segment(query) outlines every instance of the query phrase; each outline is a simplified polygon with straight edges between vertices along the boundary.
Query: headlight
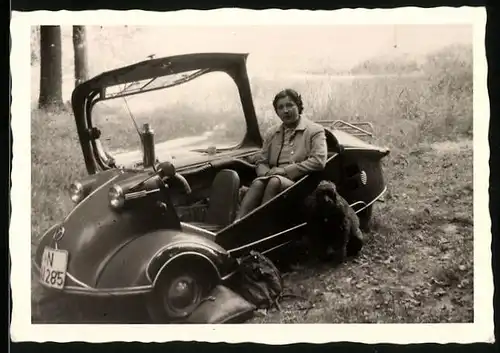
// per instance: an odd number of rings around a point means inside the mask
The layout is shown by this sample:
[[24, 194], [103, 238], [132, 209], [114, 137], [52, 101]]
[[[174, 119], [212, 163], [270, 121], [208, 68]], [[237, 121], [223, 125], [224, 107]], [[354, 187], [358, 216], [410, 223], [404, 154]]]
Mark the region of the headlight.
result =
[[117, 185], [115, 185], [110, 188], [108, 196], [109, 196], [109, 200], [110, 204], [113, 208], [118, 208], [122, 207], [125, 201], [125, 198], [124, 193], [121, 187]]
[[76, 204], [80, 202], [84, 197], [85, 195], [83, 186], [80, 182], [76, 181], [71, 184], [69, 189], [70, 191], [70, 197], [72, 201]]

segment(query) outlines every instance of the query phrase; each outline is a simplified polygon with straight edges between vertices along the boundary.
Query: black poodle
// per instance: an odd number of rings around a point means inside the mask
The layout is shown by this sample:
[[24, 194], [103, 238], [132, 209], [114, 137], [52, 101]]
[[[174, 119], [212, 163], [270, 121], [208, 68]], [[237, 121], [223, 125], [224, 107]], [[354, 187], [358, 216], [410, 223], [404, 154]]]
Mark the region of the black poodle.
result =
[[306, 210], [308, 219], [307, 228], [307, 232], [308, 242], [311, 248], [312, 252], [322, 260], [329, 260], [333, 256], [341, 263], [348, 257], [357, 255], [363, 246], [363, 235], [360, 229], [360, 224], [358, 216], [343, 197], [338, 193], [334, 183], [326, 180], [322, 180], [312, 194], [306, 200]]

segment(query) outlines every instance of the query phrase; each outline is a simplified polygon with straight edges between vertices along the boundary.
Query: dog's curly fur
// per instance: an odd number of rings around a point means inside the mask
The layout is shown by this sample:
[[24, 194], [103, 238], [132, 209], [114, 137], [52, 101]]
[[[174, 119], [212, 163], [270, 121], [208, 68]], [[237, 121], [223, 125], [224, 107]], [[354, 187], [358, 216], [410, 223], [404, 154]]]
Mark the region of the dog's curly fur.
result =
[[314, 253], [321, 258], [328, 259], [328, 249], [331, 248], [335, 256], [339, 262], [343, 262], [346, 257], [356, 255], [360, 250], [363, 245], [363, 237], [360, 227], [359, 218], [343, 197], [337, 192], [335, 184], [332, 181], [322, 180], [312, 194], [306, 200], [306, 207], [308, 215], [307, 231], [310, 244]]

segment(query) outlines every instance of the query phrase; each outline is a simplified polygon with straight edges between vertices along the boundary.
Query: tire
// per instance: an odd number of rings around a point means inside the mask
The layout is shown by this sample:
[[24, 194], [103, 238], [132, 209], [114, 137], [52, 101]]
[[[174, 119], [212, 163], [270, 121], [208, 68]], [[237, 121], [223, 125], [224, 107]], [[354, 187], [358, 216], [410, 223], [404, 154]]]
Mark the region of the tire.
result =
[[161, 271], [156, 282], [152, 293], [148, 296], [146, 305], [149, 317], [153, 323], [160, 324], [170, 323], [182, 320], [190, 315], [207, 296], [215, 286], [218, 278], [211, 266], [204, 260], [200, 260], [191, 256], [185, 256], [190, 261], [185, 261], [185, 259], [177, 260]]
[[371, 223], [373, 209], [373, 205], [371, 205], [366, 208], [357, 214], [360, 222], [360, 227], [361, 231], [365, 232], [369, 232]]

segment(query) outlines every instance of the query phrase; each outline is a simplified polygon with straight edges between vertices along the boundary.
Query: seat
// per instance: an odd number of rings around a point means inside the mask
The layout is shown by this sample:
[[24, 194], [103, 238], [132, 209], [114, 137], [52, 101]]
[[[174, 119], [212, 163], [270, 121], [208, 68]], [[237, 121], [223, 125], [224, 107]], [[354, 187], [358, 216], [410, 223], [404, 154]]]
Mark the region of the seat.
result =
[[336, 137], [333, 133], [333, 132], [326, 128], [324, 129], [326, 138], [327, 148], [329, 152], [340, 153], [343, 151], [343, 148]]
[[217, 173], [217, 174], [213, 181], [209, 197], [209, 203], [204, 222], [202, 223], [192, 223], [192, 224], [213, 232], [216, 232], [221, 229], [232, 223], [236, 215], [239, 202], [240, 177], [236, 171], [228, 169], [223, 169]]

